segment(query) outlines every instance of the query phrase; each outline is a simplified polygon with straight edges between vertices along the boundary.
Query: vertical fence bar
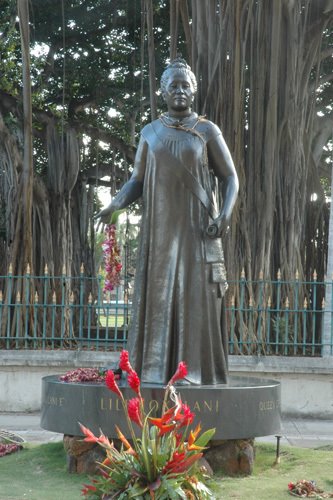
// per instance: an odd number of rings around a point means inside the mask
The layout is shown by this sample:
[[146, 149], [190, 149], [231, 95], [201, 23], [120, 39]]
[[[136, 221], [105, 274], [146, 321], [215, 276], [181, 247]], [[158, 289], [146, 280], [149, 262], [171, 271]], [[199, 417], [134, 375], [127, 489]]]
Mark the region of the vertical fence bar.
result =
[[316, 325], [317, 301], [317, 273], [318, 272], [314, 271], [313, 276], [313, 285], [312, 306], [312, 329], [311, 350], [311, 354], [314, 355], [315, 353], [315, 345]]
[[80, 281], [79, 302], [79, 340], [80, 346], [82, 343], [83, 328], [84, 308], [84, 295], [85, 287], [84, 270], [84, 266], [82, 262], [80, 269]]
[[239, 343], [240, 349], [240, 353], [244, 354], [243, 353], [244, 334], [243, 330], [244, 314], [243, 315], [244, 310], [245, 290], [245, 273], [244, 268], [241, 273], [240, 286], [240, 302], [239, 306], [240, 326]]
[[74, 312], [75, 304], [74, 306], [75, 299], [73, 291], [71, 291], [69, 299], [69, 344], [71, 348], [74, 345], [75, 337], [73, 325], [73, 320]]
[[20, 292], [17, 292], [16, 299], [16, 304], [15, 308], [16, 312], [16, 333], [15, 335], [16, 339], [15, 346], [17, 350], [20, 346], [19, 337], [20, 339], [20, 329], [21, 331], [20, 324], [21, 324], [20, 321], [21, 303], [21, 299]]
[[264, 323], [264, 317], [263, 319], [264, 311], [264, 287], [263, 272], [261, 271], [259, 275], [259, 283], [258, 281], [259, 292], [257, 310], [258, 314], [257, 325], [257, 339], [259, 347], [258, 352], [259, 353], [264, 352], [264, 344], [262, 336], [262, 323]]
[[[101, 270], [100, 268], [97, 278], [98, 285], [97, 290], [97, 302], [98, 320], [96, 326], [96, 344], [95, 344], [97, 351], [99, 347], [100, 331], [101, 307], [102, 309], [103, 305], [103, 301], [102, 284], [103, 278], [101, 274]], [[103, 308], [102, 311], [104, 310]]]
[[298, 324], [299, 302], [299, 274], [298, 269], [296, 272], [294, 286], [294, 308], [293, 306], [294, 312], [294, 339], [293, 354], [296, 355], [298, 348]]
[[[246, 344], [248, 353], [251, 352], [251, 344], [253, 344], [254, 338], [254, 330], [253, 326], [254, 318], [254, 303], [253, 298], [251, 295], [249, 299], [248, 314], [248, 326], [247, 339]], [[258, 347], [257, 342], [257, 338], [256, 340], [255, 351], [257, 351]]]
[[30, 266], [31, 265], [27, 264], [26, 272], [24, 278], [24, 287], [25, 291], [23, 308], [24, 314], [24, 346], [27, 350], [28, 346], [28, 340], [29, 334], [28, 336], [29, 321], [29, 317], [30, 295]]
[[270, 332], [271, 330], [271, 297], [268, 297], [266, 309], [266, 329], [267, 335], [266, 333], [267, 351], [269, 355], [271, 352]]
[[[52, 343], [54, 343], [55, 333], [55, 327], [57, 312], [57, 305], [56, 292], [54, 291], [52, 295], [51, 315], [51, 333]], [[45, 341], [43, 337], [43, 342]]]
[[38, 315], [38, 293], [36, 290], [34, 298], [33, 311], [33, 348], [36, 349], [38, 344], [37, 339], [37, 335]]
[[[48, 302], [48, 283], [49, 285], [48, 267], [46, 263], [44, 270], [44, 275], [42, 279], [43, 281], [43, 316], [42, 329], [43, 345], [44, 350], [46, 346], [47, 326], [47, 308], [46, 306]], [[52, 334], [51, 347], [54, 348], [54, 338]]]
[[88, 302], [88, 310], [87, 323], [88, 321], [87, 328], [87, 335], [88, 345], [90, 348], [91, 342], [91, 326], [92, 308], [93, 298], [91, 292], [89, 293]]
[[11, 328], [11, 316], [12, 304], [11, 306], [12, 298], [13, 279], [12, 270], [12, 264], [9, 265], [8, 276], [7, 298], [6, 310], [7, 312], [7, 327], [6, 336], [7, 334], [6, 343], [6, 348], [8, 349], [10, 348]]
[[[117, 310], [118, 309], [113, 309], [113, 305], [111, 299], [111, 294], [112, 293], [108, 292], [105, 294], [106, 306], [106, 310], [105, 308], [106, 316], [105, 324], [104, 337], [104, 344], [103, 342], [104, 347], [106, 347], [108, 339], [109, 339], [109, 330], [111, 326], [111, 333], [112, 331], [114, 314], [117, 315]], [[115, 307], [116, 308], [116, 304]]]
[[306, 350], [307, 340], [306, 342], [307, 336], [307, 314], [308, 302], [306, 297], [305, 297], [303, 305], [302, 318], [303, 316], [303, 339], [302, 354], [305, 355], [306, 355]]
[[234, 354], [234, 346], [235, 326], [235, 299], [234, 295], [232, 295], [230, 305], [231, 305], [230, 310], [230, 341], [229, 339], [230, 345], [230, 351], [229, 349], [230, 354]]
[[117, 287], [115, 299], [116, 305], [115, 303], [116, 311], [114, 323], [114, 345], [116, 349], [118, 342], [118, 326], [119, 322], [118, 321], [120, 313], [119, 295], [119, 290]]
[[284, 355], [287, 355], [288, 353], [289, 341], [289, 300], [287, 296], [285, 303], [284, 320], [285, 326], [284, 324], [285, 329], [284, 336]]
[[65, 329], [66, 311], [66, 288], [67, 284], [66, 275], [66, 270], [64, 266], [63, 269], [61, 279], [62, 284], [61, 291], [61, 303], [60, 307], [61, 315], [61, 336], [60, 345], [62, 349], [64, 346]]
[[276, 336], [275, 340], [276, 344], [275, 349], [275, 353], [277, 354], [279, 353], [280, 341], [280, 315], [281, 293], [281, 273], [279, 269], [277, 274], [276, 289], [276, 307], [275, 312], [276, 310], [275, 323], [275, 332]]

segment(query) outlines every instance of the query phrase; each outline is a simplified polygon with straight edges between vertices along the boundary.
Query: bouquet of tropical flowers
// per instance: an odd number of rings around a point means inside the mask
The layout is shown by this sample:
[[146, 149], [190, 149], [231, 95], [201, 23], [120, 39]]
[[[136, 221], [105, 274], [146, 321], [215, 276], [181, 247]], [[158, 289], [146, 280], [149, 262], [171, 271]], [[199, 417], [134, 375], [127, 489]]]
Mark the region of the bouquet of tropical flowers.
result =
[[[177, 371], [166, 386], [161, 416], [156, 418], [145, 412], [144, 401], [141, 395], [140, 379], [130, 364], [127, 351], [123, 350], [120, 356], [120, 368], [127, 373], [128, 384], [135, 393], [135, 397], [126, 401], [116, 382], [114, 373], [110, 370], [106, 375], [106, 386], [121, 399], [128, 425], [130, 440], [116, 427], [117, 436], [122, 444], [120, 451], [102, 432], [98, 438], [87, 428], [80, 423], [81, 429], [85, 437], [84, 441], [98, 443], [106, 450], [106, 459], [100, 465], [101, 475], [92, 479], [92, 484], [85, 484], [81, 494], [92, 499], [131, 499], [144, 500], [148, 499], [163, 500], [194, 499], [203, 500], [215, 497], [206, 485], [208, 477], [205, 467], [200, 467], [199, 460], [203, 455], [203, 451], [214, 434], [215, 428], [202, 433], [200, 424], [194, 429], [189, 429], [195, 416], [187, 405], [182, 402], [173, 384], [187, 376], [187, 368], [184, 362], [179, 363]], [[137, 438], [134, 425], [140, 430]]]
[[292, 482], [289, 483], [288, 486], [289, 493], [294, 496], [301, 498], [314, 498], [318, 500], [320, 499], [333, 498], [333, 493], [326, 493], [316, 485], [315, 481], [311, 480], [307, 480], [303, 479], [294, 483]]

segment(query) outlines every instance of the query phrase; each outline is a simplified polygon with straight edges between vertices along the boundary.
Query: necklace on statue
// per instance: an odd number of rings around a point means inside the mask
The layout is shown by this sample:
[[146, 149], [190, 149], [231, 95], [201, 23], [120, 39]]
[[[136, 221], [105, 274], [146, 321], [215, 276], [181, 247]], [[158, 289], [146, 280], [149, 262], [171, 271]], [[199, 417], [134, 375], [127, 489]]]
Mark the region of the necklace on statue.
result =
[[169, 128], [173, 128], [185, 131], [190, 131], [194, 129], [202, 117], [200, 117], [195, 113], [185, 117], [181, 118], [173, 118], [167, 113], [160, 115], [159, 119], [163, 124], [165, 126]]
[[195, 128], [199, 122], [205, 119], [205, 116], [199, 116], [195, 113], [180, 119], [176, 119], [172, 117], [167, 113], [166, 113], [159, 116], [159, 119], [164, 126], [168, 128], [172, 128], [177, 130], [186, 132], [200, 139], [203, 145], [203, 161], [204, 165], [208, 166], [207, 148], [205, 139], [203, 135], [198, 131]]

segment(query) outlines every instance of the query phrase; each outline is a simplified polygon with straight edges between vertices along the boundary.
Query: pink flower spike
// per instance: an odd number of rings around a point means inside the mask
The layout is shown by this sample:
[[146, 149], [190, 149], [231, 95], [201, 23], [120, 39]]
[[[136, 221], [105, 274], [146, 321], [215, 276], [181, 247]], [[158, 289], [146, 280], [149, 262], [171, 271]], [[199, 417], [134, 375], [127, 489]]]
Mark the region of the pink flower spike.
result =
[[188, 372], [186, 364], [184, 361], [181, 361], [178, 365], [177, 369], [175, 373], [172, 377], [168, 383], [168, 385], [173, 385], [175, 381], [185, 378], [187, 376]]
[[105, 381], [107, 386], [111, 391], [115, 393], [120, 397], [122, 398], [122, 394], [115, 380], [115, 376], [112, 370], [108, 370], [106, 376]]
[[134, 398], [130, 400], [129, 399], [127, 406], [128, 414], [129, 418], [139, 426], [142, 428], [143, 426], [140, 414], [140, 401], [138, 398]]
[[130, 373], [134, 371], [129, 361], [129, 355], [127, 350], [122, 350], [120, 354], [120, 359], [119, 366], [121, 369], [122, 370], [128, 373]]
[[84, 439], [85, 442], [91, 442], [95, 443], [98, 442], [98, 438], [86, 427], [79, 423], [82, 433], [86, 436]]
[[129, 373], [127, 378], [129, 386], [130, 386], [133, 391], [135, 391], [139, 396], [140, 392], [140, 379], [135, 371], [134, 370]]

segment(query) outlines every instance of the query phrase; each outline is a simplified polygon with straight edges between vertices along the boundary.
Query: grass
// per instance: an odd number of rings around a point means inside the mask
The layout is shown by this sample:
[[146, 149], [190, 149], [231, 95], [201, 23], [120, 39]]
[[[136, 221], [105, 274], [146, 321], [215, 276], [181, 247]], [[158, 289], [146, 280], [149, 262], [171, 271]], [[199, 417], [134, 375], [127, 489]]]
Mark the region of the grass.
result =
[[80, 493], [82, 484], [87, 481], [87, 476], [81, 475], [69, 474], [66, 469], [66, 458], [62, 442], [35, 446], [29, 445], [19, 452], [0, 458], [0, 500], [76, 500], [83, 498]]
[[256, 457], [254, 471], [252, 476], [240, 478], [220, 478], [216, 490], [218, 499], [243, 500], [285, 500], [293, 498], [289, 495], [287, 487], [289, 482], [295, 482], [302, 479], [315, 480], [318, 487], [322, 488], [325, 492], [333, 491], [332, 469], [333, 459], [333, 452], [331, 447], [314, 449], [309, 449], [289, 447], [282, 448], [280, 464], [275, 465], [275, 448], [273, 445], [261, 444], [256, 447]]
[[107, 316], [101, 315], [99, 317], [99, 322], [100, 326], [104, 327], [113, 328], [117, 325], [118, 328], [122, 327], [123, 323], [124, 325], [125, 317], [122, 315], [117, 315], [119, 316], [111, 315]]
[[[332, 467], [333, 457], [332, 447], [320, 449], [303, 449], [291, 447], [282, 448], [280, 465], [274, 465], [275, 455], [275, 446], [266, 444], [259, 444], [256, 449], [256, 458], [254, 474], [248, 477], [238, 478], [228, 478], [217, 475], [214, 490], [217, 500], [286, 500], [291, 497], [288, 493], [287, 486], [290, 481], [296, 481], [302, 479], [314, 479], [320, 487], [327, 491], [333, 491]], [[80, 492], [83, 483], [88, 481], [87, 476], [82, 475], [68, 474], [66, 470], [66, 460], [62, 442], [35, 446], [28, 446], [20, 452], [0, 458], [0, 500], [78, 500], [82, 498]]]

